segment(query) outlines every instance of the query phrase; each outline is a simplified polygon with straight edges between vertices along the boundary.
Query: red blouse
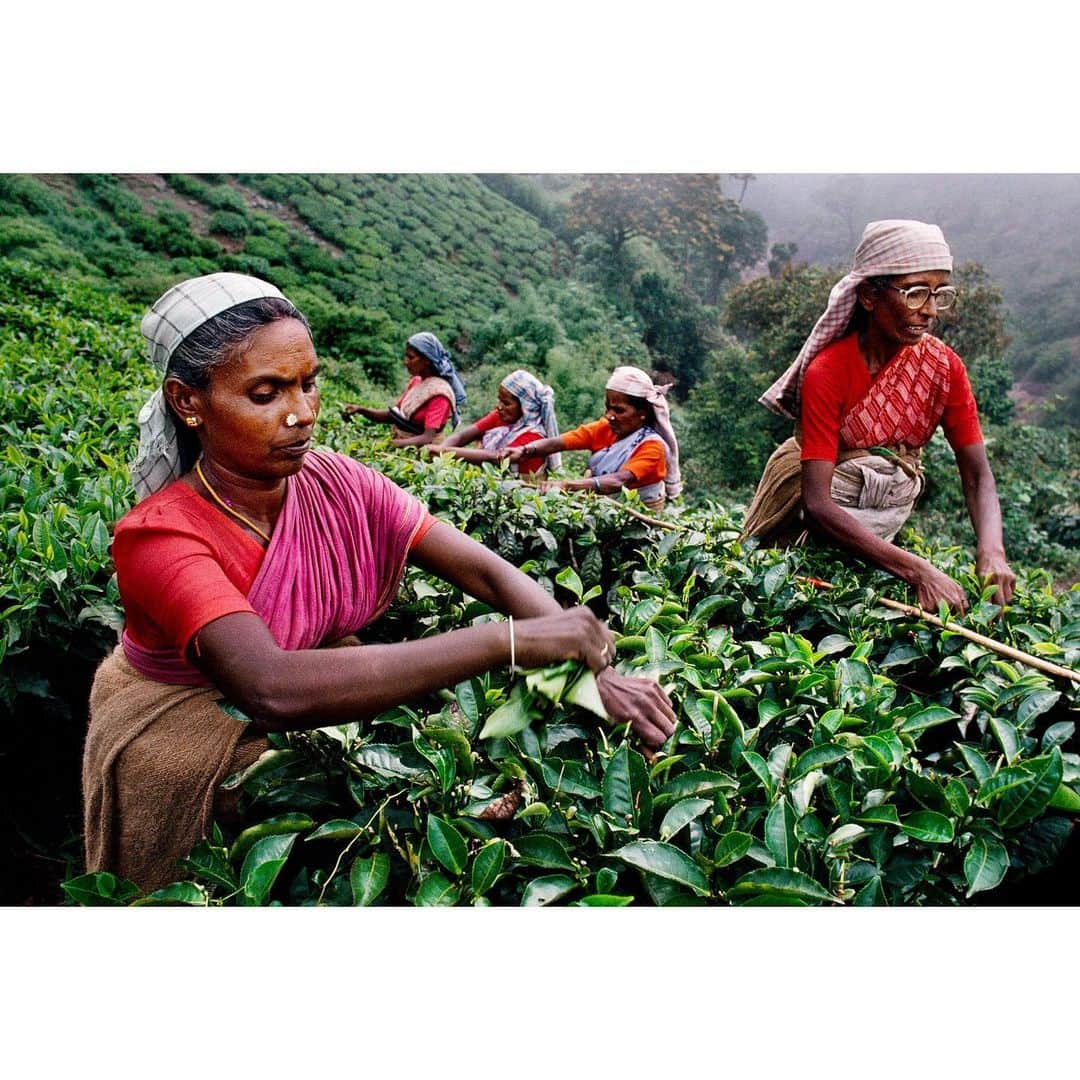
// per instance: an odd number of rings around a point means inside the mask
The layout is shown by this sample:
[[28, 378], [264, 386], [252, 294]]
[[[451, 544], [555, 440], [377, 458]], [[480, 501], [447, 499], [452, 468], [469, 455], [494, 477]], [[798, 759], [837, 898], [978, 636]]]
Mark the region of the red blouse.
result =
[[[858, 346], [856, 333], [827, 345], [808, 366], [801, 391], [802, 459], [836, 461], [839, 447], [839, 432], [846, 414], [869, 390], [873, 381]], [[941, 423], [945, 436], [954, 449], [983, 441], [976, 404], [964, 364], [955, 352], [949, 349], [950, 387]]]
[[[451, 404], [447, 397], [440, 395], [430, 399], [412, 414], [410, 419], [428, 428], [441, 431], [451, 416]], [[406, 393], [422, 381], [422, 376], [413, 376], [410, 380], [398, 401], [399, 406]]]
[[[201, 497], [187, 484], [177, 481], [134, 507], [117, 524], [111, 549], [129, 637], [145, 649], [173, 649], [185, 655], [191, 641], [204, 626], [225, 615], [254, 610], [246, 598], [261, 566], [266, 549], [237, 522]], [[417, 531], [413, 548], [437, 521], [430, 513]]]
[[[482, 434], [504, 425], [496, 409], [475, 422], [474, 426]], [[545, 464], [545, 459], [538, 457], [523, 457], [518, 464], [518, 475], [524, 475], [536, 472], [542, 469]], [[519, 434], [508, 446], [521, 446], [544, 437], [534, 430], [529, 430]]]
[[[635, 475], [635, 482], [627, 486], [634, 488], [653, 484], [666, 479], [666, 452], [662, 442], [654, 439], [649, 439], [639, 444], [622, 468]], [[617, 440], [615, 434], [606, 420], [602, 419], [579, 427], [561, 436], [565, 450], [577, 450], [586, 449], [594, 452], [608, 448]]]

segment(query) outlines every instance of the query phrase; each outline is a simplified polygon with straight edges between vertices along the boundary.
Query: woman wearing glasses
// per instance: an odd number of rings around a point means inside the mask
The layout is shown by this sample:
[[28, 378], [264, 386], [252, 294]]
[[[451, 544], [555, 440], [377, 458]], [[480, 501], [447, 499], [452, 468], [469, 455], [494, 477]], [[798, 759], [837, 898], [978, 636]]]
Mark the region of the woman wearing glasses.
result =
[[743, 533], [769, 544], [799, 543], [810, 528], [914, 585], [922, 608], [934, 610], [942, 599], [956, 612], [968, 607], [962, 587], [927, 561], [890, 542], [909, 516], [924, 484], [920, 452], [940, 424], [954, 452], [977, 541], [976, 572], [997, 587], [995, 601], [1003, 605], [1011, 599], [1015, 580], [1004, 551], [1000, 507], [966, 370], [958, 355], [930, 333], [938, 311], [953, 306], [957, 292], [949, 283], [953, 259], [939, 227], [915, 221], [889, 220], [868, 223], [855, 254], [853, 270], [831, 289], [828, 305], [793, 363], [759, 400], [774, 412], [796, 421], [796, 432], [770, 457], [747, 515]]

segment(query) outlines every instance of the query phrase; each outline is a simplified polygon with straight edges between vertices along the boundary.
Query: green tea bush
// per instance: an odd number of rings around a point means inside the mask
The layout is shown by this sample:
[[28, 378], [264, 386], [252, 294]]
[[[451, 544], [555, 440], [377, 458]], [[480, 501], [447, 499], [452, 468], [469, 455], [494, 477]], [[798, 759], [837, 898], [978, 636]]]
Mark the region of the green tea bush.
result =
[[219, 233], [235, 239], [241, 239], [247, 235], [249, 227], [246, 217], [231, 210], [218, 210], [212, 215], [208, 224], [208, 228], [211, 233]]
[[[233, 833], [219, 828], [193, 851], [176, 883], [147, 898], [110, 875], [86, 875], [64, 883], [70, 898], [82, 903], [515, 905], [738, 904], [914, 905], [963, 903], [1053, 864], [1066, 844], [1080, 800], [1074, 717], [1079, 692], [946, 631], [942, 633], [875, 603], [897, 583], [883, 575], [858, 576], [827, 552], [757, 552], [735, 544], [736, 525], [719, 507], [680, 517], [684, 532], [653, 532], [612, 500], [540, 494], [492, 469], [382, 453], [371, 443], [362, 452], [420, 495], [434, 510], [523, 565], [567, 604], [590, 598], [619, 634], [618, 665], [624, 672], [662, 681], [675, 701], [680, 725], [659, 756], [645, 756], [634, 739], [597, 719], [588, 680], [572, 663], [518, 677], [497, 671], [359, 724], [272, 737], [270, 751], [229, 785], [243, 791], [244, 824]], [[1039, 577], [1027, 579], [1007, 617], [981, 598], [967, 622], [1066, 664], [1080, 660], [1080, 588], [1057, 599]], [[397, 602], [368, 639], [416, 637], [491, 618], [488, 608], [411, 570]], [[939, 550], [934, 557], [973, 588], [971, 569]], [[838, 587], [823, 593], [810, 580], [825, 573]], [[331, 441], [359, 450], [339, 428]]]

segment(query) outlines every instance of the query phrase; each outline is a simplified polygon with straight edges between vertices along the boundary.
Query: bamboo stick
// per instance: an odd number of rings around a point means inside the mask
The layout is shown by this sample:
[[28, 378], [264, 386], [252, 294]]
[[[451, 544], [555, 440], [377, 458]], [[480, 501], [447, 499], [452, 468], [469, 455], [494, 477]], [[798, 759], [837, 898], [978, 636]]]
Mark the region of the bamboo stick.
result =
[[[1002, 643], [956, 623], [946, 624], [935, 615], [923, 609], [879, 596], [877, 603], [958, 634], [997, 653], [1052, 675], [1080, 683], [1080, 672], [1056, 664]], [[643, 514], [623, 504], [619, 504], [621, 509], [631, 516], [648, 524], [669, 530], [686, 531], [685, 526]], [[830, 589], [836, 587], [831, 583], [813, 578], [801, 578], [812, 584]]]
[[936, 616], [922, 609], [901, 603], [888, 598], [878, 597], [877, 603], [912, 616], [920, 618], [937, 626], [958, 634], [1003, 655], [1050, 674], [1080, 683], [1080, 672], [1064, 667], [1004, 644], [956, 623], [946, 624]]
[[[1002, 643], [965, 627], [957, 623], [945, 623], [935, 615], [923, 609], [883, 597], [878, 597], [876, 602], [881, 605], [904, 613], [960, 635], [993, 651], [1044, 672], [1080, 683], [1080, 672], [1056, 664]], [[813, 578], [801, 578], [813, 585], [829, 589], [836, 588], [832, 583]]]

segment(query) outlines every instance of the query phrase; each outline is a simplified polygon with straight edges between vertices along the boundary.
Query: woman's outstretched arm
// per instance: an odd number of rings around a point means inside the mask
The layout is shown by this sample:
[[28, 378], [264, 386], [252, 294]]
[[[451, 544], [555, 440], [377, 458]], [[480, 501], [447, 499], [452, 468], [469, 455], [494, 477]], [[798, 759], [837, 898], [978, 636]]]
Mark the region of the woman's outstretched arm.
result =
[[976, 572], [985, 583], [996, 585], [995, 602], [1003, 606], [1011, 601], [1017, 578], [1008, 563], [1004, 545], [1000, 504], [994, 479], [984, 444], [980, 442], [956, 449], [955, 453], [963, 490], [969, 513], [976, 535]]
[[[510, 661], [510, 623], [485, 623], [414, 641], [329, 650], [282, 651], [263, 621], [252, 612], [225, 615], [204, 627], [198, 635], [198, 651], [189, 648], [189, 659], [234, 703], [268, 730], [304, 729], [365, 718]], [[519, 668], [542, 666], [566, 659], [580, 659], [600, 674], [600, 692], [615, 720], [629, 721], [650, 745], [658, 745], [673, 729], [674, 714], [660, 689], [646, 680], [627, 679], [606, 668], [614, 652], [614, 635], [585, 607], [565, 610], [537, 583], [463, 533], [441, 522], [432, 527], [412, 552], [410, 560], [515, 619], [514, 655]]]

